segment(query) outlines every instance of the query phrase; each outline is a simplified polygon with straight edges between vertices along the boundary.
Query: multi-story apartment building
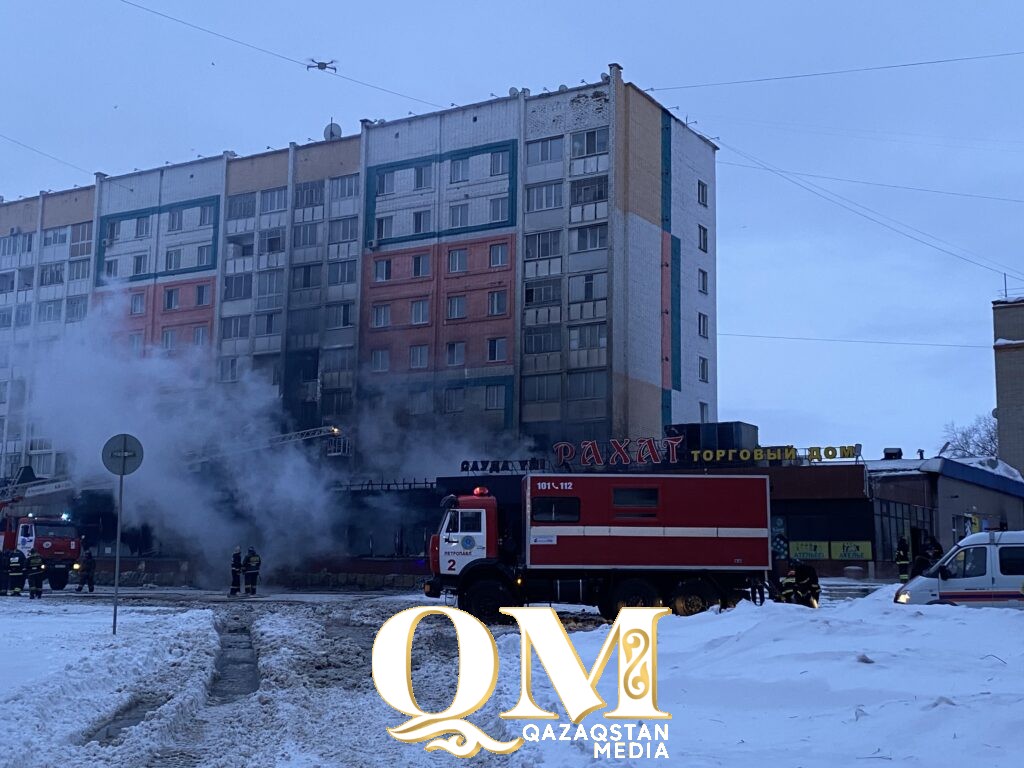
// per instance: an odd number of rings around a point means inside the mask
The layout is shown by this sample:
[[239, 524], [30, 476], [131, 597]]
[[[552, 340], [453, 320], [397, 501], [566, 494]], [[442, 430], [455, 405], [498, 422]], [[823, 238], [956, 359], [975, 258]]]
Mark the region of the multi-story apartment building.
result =
[[993, 302], [994, 354], [999, 458], [1024, 473], [1024, 297], [1008, 297]]
[[[291, 424], [297, 428], [329, 422], [354, 424], [387, 411], [403, 427], [532, 436], [542, 446], [555, 440], [655, 435], [668, 423], [716, 420], [715, 146], [623, 78], [615, 64], [599, 82], [537, 94], [512, 88], [508, 97], [392, 121], [362, 121], [360, 134], [241, 158], [233, 154], [111, 178], [98, 174], [96, 187], [0, 205], [0, 350], [16, 360], [24, 344], [55, 327], [57, 292], [69, 323], [85, 311], [86, 296], [124, 301], [124, 341], [139, 351], [210, 345], [211, 378], [226, 386], [252, 372], [277, 386]], [[25, 426], [13, 427], [8, 417], [6, 447], [26, 461]], [[65, 265], [63, 284], [54, 289], [54, 259]], [[59, 247], [48, 231], [62, 230]], [[4, 327], [4, 305], [13, 317]]]

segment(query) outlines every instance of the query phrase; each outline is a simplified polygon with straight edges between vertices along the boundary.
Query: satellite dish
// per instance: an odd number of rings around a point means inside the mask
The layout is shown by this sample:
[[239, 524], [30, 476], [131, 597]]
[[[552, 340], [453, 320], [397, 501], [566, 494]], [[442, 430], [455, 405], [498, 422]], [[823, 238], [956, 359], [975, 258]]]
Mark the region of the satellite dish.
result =
[[559, 85], [557, 90], [562, 93], [566, 92], [569, 88], [564, 84], [560, 84], [562, 85]]
[[331, 122], [324, 128], [323, 135], [325, 140], [332, 140], [341, 138], [342, 134], [341, 128], [338, 124]]
[[608, 83], [610, 80], [610, 76], [606, 73], [602, 73], [601, 75], [601, 79], [602, 83]]
[[516, 97], [519, 95], [519, 91], [516, 87], [511, 87], [508, 92], [510, 97]]

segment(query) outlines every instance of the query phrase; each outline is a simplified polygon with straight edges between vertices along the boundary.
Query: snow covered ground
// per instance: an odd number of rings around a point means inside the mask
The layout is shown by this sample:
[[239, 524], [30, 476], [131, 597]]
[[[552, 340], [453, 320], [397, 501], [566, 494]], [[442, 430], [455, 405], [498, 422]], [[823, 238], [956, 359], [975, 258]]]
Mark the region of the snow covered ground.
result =
[[[468, 762], [393, 740], [384, 729], [406, 719], [383, 704], [369, 679], [370, 652], [376, 629], [387, 617], [424, 597], [358, 594], [292, 603], [255, 601], [216, 607], [219, 622], [229, 613], [249, 623], [261, 675], [258, 692], [219, 707], [204, 699], [218, 642], [213, 611], [182, 606], [122, 610], [116, 642], [109, 636], [110, 607], [73, 601], [0, 601], [0, 653], [5, 661], [0, 709], [16, 727], [0, 728], [0, 762], [14, 754], [20, 767], [80, 764], [123, 767], [198, 766], [217, 768], [425, 766], [591, 766], [596, 764], [797, 768], [891, 765], [1018, 767], [1024, 759], [1024, 610], [894, 606], [891, 586], [863, 599], [824, 605], [818, 612], [790, 605], [741, 606], [726, 613], [663, 619], [659, 625], [659, 706], [670, 713], [668, 760], [594, 760], [592, 743], [530, 742], [508, 757], [482, 753]], [[456, 648], [447, 623], [425, 621], [413, 650], [415, 695], [424, 709], [444, 709], [454, 692]], [[497, 739], [517, 736], [523, 724], [497, 718], [518, 699], [519, 640], [511, 628], [497, 628], [502, 673], [491, 703], [473, 719]], [[136, 696], [167, 700], [115, 744], [85, 743], [88, 735]], [[571, 636], [587, 666], [592, 663], [608, 629], [583, 613], [576, 615]], [[533, 681], [537, 704], [561, 709], [542, 669], [536, 663]], [[615, 664], [610, 663], [601, 682], [601, 695], [614, 704]], [[610, 723], [595, 712], [584, 724]]]

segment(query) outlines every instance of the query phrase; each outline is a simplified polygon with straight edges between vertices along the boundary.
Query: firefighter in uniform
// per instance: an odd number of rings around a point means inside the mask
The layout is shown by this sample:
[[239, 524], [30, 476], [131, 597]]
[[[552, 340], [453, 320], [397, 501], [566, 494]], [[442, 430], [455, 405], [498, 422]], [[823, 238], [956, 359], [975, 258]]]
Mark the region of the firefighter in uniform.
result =
[[782, 580], [780, 594], [781, 602], [786, 603], [793, 603], [795, 599], [796, 573], [794, 568], [790, 567]]
[[909, 544], [905, 538], [900, 537], [898, 541], [895, 556], [895, 562], [898, 570], [899, 580], [902, 585], [908, 582], [911, 561]]
[[8, 577], [10, 592], [13, 596], [20, 596], [24, 585], [25, 575], [25, 556], [20, 550], [14, 549], [6, 554]]
[[45, 565], [43, 559], [36, 549], [32, 548], [27, 559], [27, 571], [29, 587], [29, 593], [30, 599], [41, 599], [42, 595]]
[[231, 584], [229, 596], [237, 596], [240, 591], [242, 568], [242, 560], [240, 547], [236, 547], [233, 553], [231, 563]]
[[9, 552], [3, 549], [0, 553], [0, 596], [7, 596], [8, 592], [8, 562]]
[[250, 546], [246, 557], [244, 560], [244, 568], [245, 590], [246, 594], [250, 596], [255, 596], [256, 592], [256, 588], [261, 562], [260, 556], [256, 553], [255, 548]]
[[86, 585], [90, 593], [94, 592], [95, 582], [95, 560], [90, 550], [86, 549], [84, 553], [79, 574], [79, 583], [76, 591], [81, 592]]
[[820, 586], [816, 570], [811, 566], [800, 561], [796, 561], [795, 570], [795, 579], [794, 602], [812, 608], [819, 608]]

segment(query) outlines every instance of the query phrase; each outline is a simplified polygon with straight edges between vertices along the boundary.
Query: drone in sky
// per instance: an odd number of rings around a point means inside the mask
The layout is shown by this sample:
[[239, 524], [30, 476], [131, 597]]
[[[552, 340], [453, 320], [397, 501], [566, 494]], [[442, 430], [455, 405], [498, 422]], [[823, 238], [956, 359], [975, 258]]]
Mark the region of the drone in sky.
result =
[[316, 69], [322, 71], [330, 70], [336, 74], [337, 70], [335, 66], [333, 66], [336, 62], [335, 60], [325, 61], [319, 61], [310, 57], [310, 62], [307, 66], [307, 70]]

